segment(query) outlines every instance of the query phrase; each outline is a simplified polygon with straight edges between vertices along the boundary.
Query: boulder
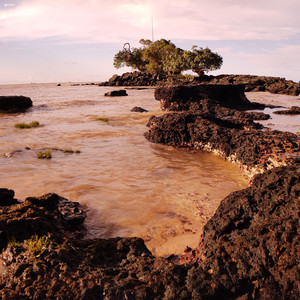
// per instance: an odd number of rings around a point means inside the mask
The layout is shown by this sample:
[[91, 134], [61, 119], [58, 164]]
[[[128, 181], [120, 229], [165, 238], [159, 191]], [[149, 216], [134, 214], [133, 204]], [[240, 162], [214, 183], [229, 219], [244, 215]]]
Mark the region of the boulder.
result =
[[111, 91], [104, 94], [104, 96], [108, 96], [112, 97], [117, 96], [128, 96], [127, 91], [125, 90], [113, 90], [115, 91]]
[[21, 96], [0, 96], [0, 112], [22, 112], [32, 106], [32, 101], [29, 97]]

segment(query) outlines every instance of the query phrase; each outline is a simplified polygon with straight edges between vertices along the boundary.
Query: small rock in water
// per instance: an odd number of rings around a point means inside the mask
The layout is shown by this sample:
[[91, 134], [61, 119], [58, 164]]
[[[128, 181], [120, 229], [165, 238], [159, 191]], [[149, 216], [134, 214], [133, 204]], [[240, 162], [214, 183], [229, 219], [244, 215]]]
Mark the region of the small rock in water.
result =
[[143, 107], [138, 107], [136, 106], [132, 108], [131, 111], [132, 112], [140, 112], [141, 113], [148, 112], [148, 110], [141, 108]]
[[128, 96], [127, 91], [125, 90], [114, 90], [116, 91], [111, 91], [104, 94], [104, 96]]

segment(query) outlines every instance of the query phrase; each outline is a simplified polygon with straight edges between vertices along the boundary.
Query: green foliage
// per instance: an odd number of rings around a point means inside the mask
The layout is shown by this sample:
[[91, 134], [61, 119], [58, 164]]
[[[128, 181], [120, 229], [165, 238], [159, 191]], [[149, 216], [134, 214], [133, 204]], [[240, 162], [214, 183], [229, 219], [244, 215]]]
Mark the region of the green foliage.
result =
[[45, 252], [48, 248], [49, 244], [49, 240], [47, 236], [40, 237], [36, 235], [29, 239], [28, 242], [28, 250], [33, 253], [36, 257], [38, 257]]
[[38, 121], [34, 121], [30, 123], [29, 124], [25, 123], [24, 122], [15, 124], [15, 126], [16, 128], [25, 129], [39, 127], [41, 126], [39, 122]]
[[222, 66], [223, 61], [222, 57], [217, 54], [218, 53], [213, 53], [209, 48], [205, 48], [205, 49], [195, 46], [193, 46], [191, 51], [185, 51], [184, 53], [184, 57], [191, 70], [201, 76], [203, 75], [205, 71], [210, 71], [218, 69]]
[[131, 50], [129, 43], [125, 44], [122, 50], [117, 53], [114, 58], [114, 66], [118, 68], [126, 66], [131, 67], [140, 71], [160, 74], [173, 75], [179, 75], [182, 71], [191, 70], [195, 72], [200, 76], [204, 74], [204, 72], [215, 70], [220, 68], [223, 62], [222, 57], [216, 53], [213, 52], [208, 48], [203, 49], [194, 45], [191, 50], [183, 50], [176, 47], [170, 40], [161, 39], [154, 42], [147, 40], [141, 39], [139, 43], [143, 46], [139, 48], [132, 48]]
[[43, 152], [39, 152], [37, 155], [38, 158], [41, 159], [50, 159], [52, 158], [51, 151], [47, 151]]

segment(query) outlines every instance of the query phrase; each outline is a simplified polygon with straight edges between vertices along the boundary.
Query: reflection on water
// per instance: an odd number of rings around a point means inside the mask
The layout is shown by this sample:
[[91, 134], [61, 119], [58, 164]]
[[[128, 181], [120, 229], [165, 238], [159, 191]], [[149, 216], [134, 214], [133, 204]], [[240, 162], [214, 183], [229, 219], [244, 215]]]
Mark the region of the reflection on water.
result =
[[[162, 255], [182, 252], [186, 245], [196, 246], [202, 227], [217, 208], [221, 199], [232, 191], [246, 187], [247, 181], [242, 177], [238, 168], [215, 156], [204, 152], [191, 152], [162, 145], [149, 143], [142, 135], [147, 129], [145, 125], [152, 114], [158, 115], [162, 113], [159, 109], [159, 103], [153, 98], [153, 89], [139, 90], [128, 90], [129, 97], [110, 98], [102, 96], [112, 88], [93, 86], [77, 86], [63, 85], [59, 88], [54, 84], [20, 85], [0, 86], [0, 95], [24, 95], [32, 98], [34, 105], [27, 113], [15, 114], [0, 114], [0, 131], [1, 141], [0, 150], [1, 186], [15, 190], [17, 198], [22, 199], [29, 196], [37, 196], [50, 192], [55, 192], [73, 201], [78, 201], [87, 206], [89, 215], [85, 223], [89, 230], [88, 237], [138, 236], [144, 238], [148, 246], [155, 254]], [[80, 150], [79, 155], [52, 149], [52, 160], [37, 159], [37, 152], [47, 148]], [[14, 124], [21, 122], [29, 122], [38, 120], [44, 127], [23, 130], [15, 128]], [[145, 114], [129, 112], [135, 106], [140, 106], [150, 111]], [[97, 118], [108, 118], [106, 123]]]

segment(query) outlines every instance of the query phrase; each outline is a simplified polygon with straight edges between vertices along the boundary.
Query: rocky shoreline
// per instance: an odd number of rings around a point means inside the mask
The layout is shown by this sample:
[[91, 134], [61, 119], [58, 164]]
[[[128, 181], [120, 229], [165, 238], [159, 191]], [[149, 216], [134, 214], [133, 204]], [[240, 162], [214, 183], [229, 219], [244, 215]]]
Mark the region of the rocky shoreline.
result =
[[299, 196], [300, 192], [299, 173], [299, 137], [291, 133], [267, 130], [253, 120], [267, 119], [268, 115], [261, 112], [247, 112], [246, 109], [259, 108], [259, 104], [253, 104], [245, 97], [243, 85], [234, 86], [226, 84], [215, 86], [205, 84], [200, 86], [188, 86], [165, 87], [156, 90], [155, 95], [164, 109], [172, 111], [160, 117], [152, 116], [149, 121], [149, 130], [145, 135], [148, 141], [182, 147], [208, 150], [239, 164], [245, 174], [252, 178], [250, 187], [230, 194], [223, 200], [215, 213], [205, 226], [198, 247], [194, 249], [187, 248], [183, 256], [154, 257], [140, 238], [84, 239], [85, 230], [84, 223], [86, 216], [84, 207], [55, 194], [47, 194], [40, 197], [30, 197], [22, 201], [15, 199], [13, 190], [0, 189], [0, 276], [0, 294], [3, 299], [237, 299], [298, 299], [300, 294], [298, 265], [299, 249]]
[[[161, 143], [181, 147], [186, 147], [205, 150], [216, 154], [240, 166], [245, 175], [251, 178], [257, 174], [262, 173], [274, 167], [292, 165], [300, 161], [299, 145], [299, 139], [297, 135], [292, 133], [268, 130], [252, 120], [266, 119], [270, 116], [257, 112], [246, 112], [245, 109], [251, 109], [260, 108], [261, 104], [251, 103], [246, 97], [243, 91], [244, 87], [239, 85], [235, 86], [221, 85], [204, 85], [195, 86], [181, 86], [158, 88], [155, 93], [156, 99], [161, 102], [162, 108], [170, 111], [185, 110], [185, 112], [169, 113], [159, 117], [152, 116], [147, 125], [151, 129], [144, 135], [150, 142]], [[214, 95], [208, 95], [213, 91]]]
[[297, 96], [300, 94], [300, 82], [297, 83], [280, 77], [261, 76], [251, 75], [237, 75], [225, 74], [216, 76], [210, 75], [211, 76], [205, 75], [201, 77], [190, 77], [176, 78], [163, 75], [152, 74], [135, 71], [136, 72], [128, 72], [121, 75], [113, 75], [108, 81], [98, 84], [101, 86], [162, 86], [178, 84], [193, 85], [198, 85], [199, 83], [214, 84], [245, 84], [246, 92], [255, 91], [261, 91], [279, 94], [283, 94]]

